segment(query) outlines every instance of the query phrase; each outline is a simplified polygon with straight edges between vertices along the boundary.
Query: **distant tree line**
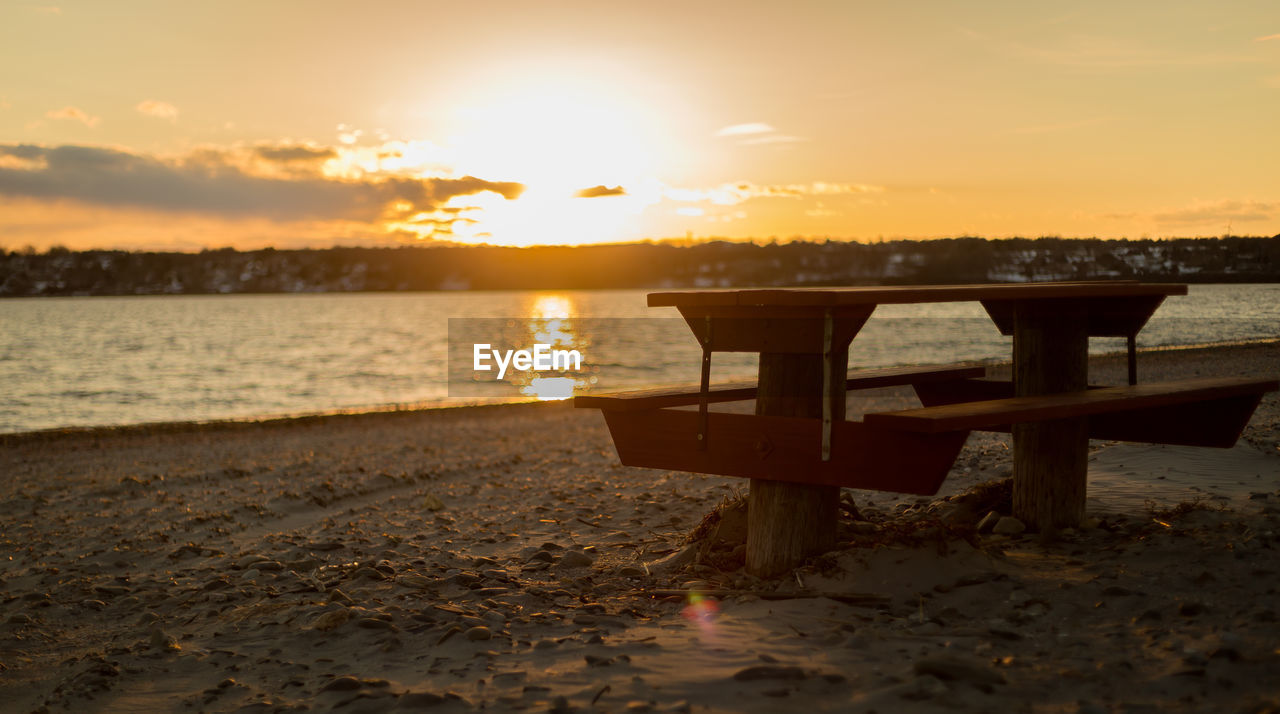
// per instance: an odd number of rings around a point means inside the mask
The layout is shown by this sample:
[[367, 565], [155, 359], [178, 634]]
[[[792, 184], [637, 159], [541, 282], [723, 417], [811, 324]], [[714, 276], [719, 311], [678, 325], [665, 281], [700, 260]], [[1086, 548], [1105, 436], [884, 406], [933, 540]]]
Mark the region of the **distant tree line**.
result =
[[1280, 236], [1268, 238], [1232, 237], [1205, 239], [1137, 240], [1062, 239], [1058, 238], [988, 240], [975, 238], [870, 243], [800, 241], [764, 244], [718, 241], [687, 244], [651, 243], [600, 246], [513, 248], [482, 246], [349, 247], [307, 250], [206, 250], [199, 253], [47, 250], [0, 251], [0, 296], [32, 296], [459, 290], [464, 289], [566, 289], [961, 283], [1093, 279], [1133, 279], [1200, 282], [1280, 282]]

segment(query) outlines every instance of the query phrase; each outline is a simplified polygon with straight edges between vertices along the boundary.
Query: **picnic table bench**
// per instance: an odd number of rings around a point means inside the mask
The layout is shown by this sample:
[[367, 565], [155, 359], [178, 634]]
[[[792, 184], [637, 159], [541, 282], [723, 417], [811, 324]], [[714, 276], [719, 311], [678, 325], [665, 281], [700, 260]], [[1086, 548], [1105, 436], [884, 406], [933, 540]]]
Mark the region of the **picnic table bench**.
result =
[[[650, 294], [649, 306], [677, 306], [703, 348], [700, 385], [578, 396], [574, 406], [602, 409], [622, 464], [751, 478], [746, 566], [755, 574], [774, 575], [833, 545], [840, 486], [929, 495], [937, 492], [971, 430], [1007, 431], [1014, 436], [1014, 514], [1035, 530], [1076, 525], [1084, 514], [1087, 443], [1090, 438], [1186, 445], [1230, 447], [1236, 441], [1264, 393], [1280, 388], [1276, 379], [1215, 378], [1137, 385], [1133, 338], [1167, 295], [1186, 294], [1186, 285], [1155, 285], [1123, 281], [1008, 285], [694, 291]], [[937, 366], [847, 371], [849, 344], [878, 304], [979, 300], [1002, 333], [1013, 336], [1013, 380], [987, 380], [983, 366]], [[1090, 335], [1128, 337], [1130, 377], [1128, 386], [1100, 387], [1087, 385], [1087, 340]], [[866, 414], [863, 421], [845, 421], [846, 392], [911, 384], [924, 407]], [[757, 381], [710, 385], [710, 356], [717, 351], [760, 352]], [[710, 411], [709, 404], [755, 399], [755, 414]]]

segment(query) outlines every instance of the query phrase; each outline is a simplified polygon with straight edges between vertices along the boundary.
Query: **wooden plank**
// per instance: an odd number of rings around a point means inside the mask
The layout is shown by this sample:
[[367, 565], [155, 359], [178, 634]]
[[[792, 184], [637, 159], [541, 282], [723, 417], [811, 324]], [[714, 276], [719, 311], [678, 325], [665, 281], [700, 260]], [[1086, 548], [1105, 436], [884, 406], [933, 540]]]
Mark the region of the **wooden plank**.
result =
[[1014, 396], [1013, 380], [1005, 380], [982, 377], [951, 380], [921, 381], [912, 385], [919, 399], [924, 407], [929, 407], [970, 402], [1010, 398]]
[[1226, 448], [1234, 446], [1247, 425], [1262, 397], [1262, 392], [1206, 401], [1199, 401], [1126, 412], [1094, 415], [1089, 417], [1089, 438], [1093, 439], [1187, 446]]
[[964, 403], [866, 415], [865, 422], [878, 427], [928, 433], [977, 429], [1009, 423], [1113, 413], [1260, 394], [1280, 389], [1280, 380], [1245, 378], [1200, 378], [1167, 382], [1101, 388], [1064, 393]]
[[733, 352], [821, 354], [824, 347], [827, 312], [832, 318], [832, 344], [834, 348], [845, 349], [871, 315], [874, 305], [803, 310], [767, 307], [762, 309], [716, 308], [701, 312], [686, 308], [679, 309], [701, 347], [717, 352]]
[[713, 412], [708, 415], [708, 443], [705, 451], [699, 449], [696, 437], [699, 415], [693, 411], [657, 409], [641, 411], [603, 411], [621, 463], [631, 466], [886, 491], [924, 495], [936, 494], [964, 443], [967, 432], [927, 434], [880, 428], [854, 421], [834, 422], [830, 461], [820, 460], [821, 421], [816, 419]]
[[[983, 376], [985, 372], [985, 366], [967, 366], [933, 365], [847, 371], [846, 391], [896, 386], [949, 382]], [[695, 405], [699, 400], [698, 384], [575, 396], [573, 405], [578, 408], [593, 408], [617, 410], [636, 410]], [[713, 385], [708, 395], [708, 403], [714, 403], [750, 400], [755, 398], [757, 380], [741, 380]]]
[[[1073, 298], [1053, 298], [1037, 301], [1037, 305], [1054, 302], [1082, 305], [1087, 315], [1087, 329], [1089, 337], [1129, 337], [1138, 333], [1166, 298], [1165, 294], [1143, 295], [1114, 295], [1103, 297]], [[1007, 336], [1014, 334], [1013, 317], [1016, 305], [1029, 302], [1025, 299], [989, 298], [980, 301], [986, 311], [1002, 334]]]
[[[1096, 414], [1088, 417], [1088, 435], [1089, 439], [1187, 446], [1228, 448], [1235, 444], [1261, 398], [1261, 393], [1207, 401], [1200, 401], [1106, 414]], [[981, 378], [916, 384], [914, 388], [925, 407], [1013, 397], [1013, 381]], [[979, 427], [975, 431], [1012, 433], [1008, 423]], [[1090, 386], [1089, 389], [1105, 389], [1100, 386]]]
[[[1118, 412], [1088, 416], [1088, 439], [1185, 446], [1228, 448], [1234, 446], [1261, 399], [1261, 394], [1255, 394]], [[1011, 424], [1000, 424], [974, 429], [983, 432], [1012, 433]]]
[[1186, 284], [1156, 284], [1131, 281], [1077, 281], [1009, 284], [829, 288], [796, 288], [666, 291], [648, 294], [648, 305], [652, 307], [664, 306], [695, 307], [750, 305], [796, 306], [822, 306], [891, 304], [936, 302], [1100, 297], [1185, 295], [1187, 290]]

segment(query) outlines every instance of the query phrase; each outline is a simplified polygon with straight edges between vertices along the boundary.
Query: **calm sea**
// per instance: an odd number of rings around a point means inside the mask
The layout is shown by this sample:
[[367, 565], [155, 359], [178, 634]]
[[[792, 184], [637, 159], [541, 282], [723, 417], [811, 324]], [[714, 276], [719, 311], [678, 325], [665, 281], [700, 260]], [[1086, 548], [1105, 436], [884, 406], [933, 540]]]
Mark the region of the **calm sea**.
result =
[[[698, 353], [691, 335], [672, 309], [647, 309], [644, 290], [616, 291], [476, 292], [222, 296], [165, 296], [11, 299], [0, 301], [0, 433], [61, 427], [236, 418], [385, 407], [475, 403], [477, 399], [450, 398], [446, 367], [448, 318], [516, 318], [517, 324], [549, 324], [566, 334], [591, 366], [591, 380], [580, 380], [577, 389], [641, 386], [698, 381]], [[867, 367], [1007, 359], [1011, 348], [976, 303], [882, 306], [852, 344], [850, 364]], [[1140, 347], [1280, 338], [1280, 285], [1261, 285], [1191, 285], [1189, 296], [1169, 298], [1139, 338]], [[587, 318], [656, 318], [669, 318], [620, 343], [589, 334]], [[715, 355], [715, 379], [754, 375], [752, 355]], [[1122, 350], [1120, 340], [1093, 340], [1093, 351]], [[512, 397], [537, 398], [539, 390], [518, 385], [509, 392]], [[606, 322], [615, 330], [626, 321]]]

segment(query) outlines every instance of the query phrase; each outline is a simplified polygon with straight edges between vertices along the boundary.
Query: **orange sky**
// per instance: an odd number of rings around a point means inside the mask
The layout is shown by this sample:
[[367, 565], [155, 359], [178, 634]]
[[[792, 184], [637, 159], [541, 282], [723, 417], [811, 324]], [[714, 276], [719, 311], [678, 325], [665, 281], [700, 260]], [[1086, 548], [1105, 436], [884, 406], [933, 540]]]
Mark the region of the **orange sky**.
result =
[[0, 4], [0, 246], [166, 248], [363, 245], [442, 240], [510, 244], [607, 242], [685, 236], [845, 238], [1042, 235], [1122, 237], [1280, 234], [1280, 6], [1274, 0], [1199, 2], [1078, 2], [1067, 8], [1016, 2], [595, 3], [261, 2], [13, 2]]

